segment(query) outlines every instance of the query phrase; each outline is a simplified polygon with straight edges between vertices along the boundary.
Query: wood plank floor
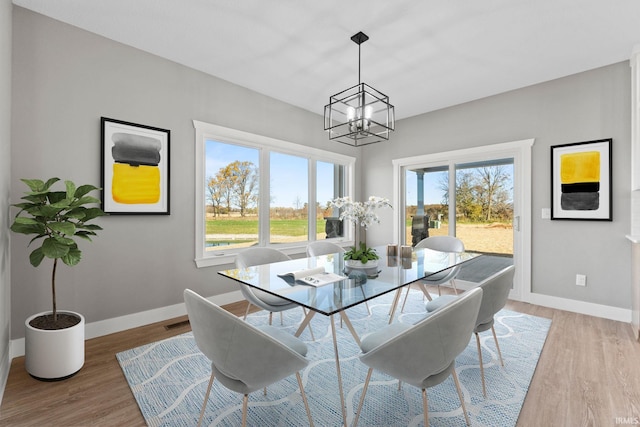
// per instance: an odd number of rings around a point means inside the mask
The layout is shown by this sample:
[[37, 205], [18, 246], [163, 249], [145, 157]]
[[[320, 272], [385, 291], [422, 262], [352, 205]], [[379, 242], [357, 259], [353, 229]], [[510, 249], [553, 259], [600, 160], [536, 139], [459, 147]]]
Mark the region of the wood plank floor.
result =
[[[631, 424], [640, 422], [640, 344], [635, 340], [628, 324], [511, 301], [506, 308], [516, 311], [553, 319], [552, 326], [518, 421], [518, 426], [591, 426], [595, 427]], [[24, 371], [24, 357], [13, 359], [0, 411], [0, 426], [145, 426], [144, 421], [115, 357], [115, 353], [189, 331], [189, 324], [169, 329], [165, 326], [187, 320], [182, 317], [90, 340], [86, 344], [86, 362], [82, 370], [73, 378], [60, 382], [41, 382], [33, 379]], [[237, 315], [243, 314], [246, 306], [241, 302], [225, 307]], [[317, 425], [322, 426], [322, 420], [316, 420]]]

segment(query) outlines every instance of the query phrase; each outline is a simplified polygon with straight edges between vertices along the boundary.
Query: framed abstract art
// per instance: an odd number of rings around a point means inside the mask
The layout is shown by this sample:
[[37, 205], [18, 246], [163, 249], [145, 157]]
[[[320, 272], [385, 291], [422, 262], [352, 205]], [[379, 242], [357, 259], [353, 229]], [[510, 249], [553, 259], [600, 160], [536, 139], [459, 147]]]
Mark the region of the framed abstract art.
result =
[[101, 117], [101, 126], [102, 164], [101, 163], [102, 209], [109, 214], [151, 214], [166, 215], [170, 214], [169, 173], [169, 158], [170, 130], [163, 129]]
[[612, 138], [590, 141], [551, 146], [551, 220], [589, 220], [612, 221]]

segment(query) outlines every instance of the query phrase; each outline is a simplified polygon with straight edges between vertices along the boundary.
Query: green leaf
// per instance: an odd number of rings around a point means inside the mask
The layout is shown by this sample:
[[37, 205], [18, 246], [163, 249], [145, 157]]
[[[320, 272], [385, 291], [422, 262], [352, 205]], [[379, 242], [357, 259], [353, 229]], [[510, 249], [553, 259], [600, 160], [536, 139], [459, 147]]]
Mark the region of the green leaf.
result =
[[67, 255], [70, 249], [70, 246], [59, 242], [54, 238], [48, 238], [43, 241], [42, 247], [42, 251], [46, 257], [51, 258], [61, 258], [66, 255]]
[[74, 201], [71, 205], [72, 207], [76, 207], [87, 204], [99, 204], [100, 200], [94, 197], [90, 196], [84, 196]]
[[32, 218], [26, 217], [18, 217], [15, 219], [15, 223], [22, 224], [40, 224], [39, 222]]
[[73, 266], [77, 265], [80, 262], [81, 258], [81, 251], [75, 246], [69, 250], [68, 254], [64, 256], [61, 258], [62, 260], [66, 265]]
[[43, 252], [41, 248], [38, 248], [31, 252], [31, 253], [29, 257], [31, 265], [35, 267], [38, 267], [44, 258], [44, 256]]
[[66, 199], [66, 198], [54, 203], [52, 203], [51, 206], [55, 208], [60, 208], [58, 209], [62, 210], [66, 209], [71, 205], [72, 201], [71, 199]]
[[100, 226], [95, 224], [80, 224], [76, 226], [77, 229], [92, 230], [102, 230], [104, 229]]
[[44, 217], [48, 219], [53, 219], [63, 208], [57, 208], [50, 205], [42, 205], [44, 206], [39, 206], [33, 210], [29, 210], [29, 213], [35, 216], [40, 216]]
[[42, 234], [46, 232], [45, 227], [41, 224], [37, 223], [29, 224], [22, 224], [15, 221], [10, 228], [13, 232], [24, 234]]
[[20, 199], [25, 200], [37, 205], [41, 205], [47, 202], [47, 197], [46, 193], [42, 194], [31, 194], [24, 196]]
[[89, 241], [92, 241], [92, 239], [88, 236], [92, 235], [96, 235], [96, 233], [92, 232], [82, 231], [80, 231], [76, 233], [75, 236], [82, 238]]
[[72, 246], [76, 245], [75, 241], [71, 238], [69, 237], [65, 237], [58, 235], [54, 235], [53, 238], [60, 243], [71, 247]]
[[47, 195], [48, 200], [50, 204], [55, 204], [64, 200], [67, 199], [67, 192], [57, 191], [55, 192], [48, 192]]
[[74, 198], [76, 190], [76, 186], [75, 185], [72, 181], [67, 180], [65, 181], [66, 193], [66, 199], [72, 200]]
[[28, 203], [23, 203], [13, 204], [12, 206], [19, 208], [23, 210], [31, 207], [36, 206], [36, 204], [32, 202]]
[[76, 228], [74, 224], [70, 222], [53, 222], [49, 224], [49, 228], [55, 232], [67, 235], [72, 235], [76, 232]]
[[43, 190], [46, 191], [55, 183], [59, 181], [60, 181], [60, 179], [56, 177], [52, 178], [50, 178], [44, 185]]
[[92, 185], [82, 185], [76, 189], [74, 197], [78, 198], [82, 198], [82, 197], [90, 192], [95, 190], [99, 190], [99, 188]]
[[108, 215], [100, 208], [96, 207], [92, 208], [87, 208], [85, 212], [85, 217], [83, 221], [84, 222], [86, 222], [98, 217], [104, 216]]
[[67, 218], [77, 219], [80, 220], [84, 220], [84, 219], [86, 215], [86, 211], [87, 209], [83, 207], [78, 207], [73, 209], [66, 212], [64, 216]]
[[43, 190], [45, 185], [43, 181], [38, 179], [20, 179], [32, 190], [30, 191], [36, 192], [41, 191]]

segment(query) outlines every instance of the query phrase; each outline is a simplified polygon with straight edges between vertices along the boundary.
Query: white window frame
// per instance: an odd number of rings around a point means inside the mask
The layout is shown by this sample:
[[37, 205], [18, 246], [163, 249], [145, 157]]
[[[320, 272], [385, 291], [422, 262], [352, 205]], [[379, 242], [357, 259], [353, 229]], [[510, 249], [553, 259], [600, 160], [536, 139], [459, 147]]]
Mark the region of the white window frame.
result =
[[[269, 155], [271, 151], [303, 157], [309, 160], [309, 200], [308, 205], [311, 212], [315, 213], [316, 195], [316, 160], [345, 166], [345, 196], [354, 194], [355, 157], [348, 156], [247, 132], [199, 121], [193, 120], [195, 131], [195, 262], [198, 268], [232, 263], [240, 249], [205, 251], [205, 215], [206, 207], [205, 184], [206, 140], [213, 140], [225, 143], [235, 144], [258, 149], [260, 158], [260, 200], [258, 208], [260, 218], [269, 218], [270, 209], [269, 198], [261, 196], [269, 193]], [[259, 230], [259, 246], [273, 246], [290, 255], [306, 252], [308, 241], [288, 243], [269, 244], [269, 221], [260, 221]], [[315, 220], [310, 222], [308, 240], [315, 236]], [[349, 234], [342, 238], [333, 240], [346, 242], [353, 237]]]

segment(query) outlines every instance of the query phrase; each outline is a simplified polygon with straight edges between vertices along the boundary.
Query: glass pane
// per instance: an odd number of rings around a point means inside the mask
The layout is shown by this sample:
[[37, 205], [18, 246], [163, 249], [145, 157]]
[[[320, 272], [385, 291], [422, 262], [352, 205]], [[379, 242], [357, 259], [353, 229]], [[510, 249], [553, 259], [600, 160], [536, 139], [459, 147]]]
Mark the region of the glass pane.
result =
[[456, 236], [464, 242], [466, 250], [491, 254], [513, 256], [513, 159], [501, 159], [481, 162], [462, 164], [456, 165]]
[[206, 140], [205, 166], [206, 174], [206, 219], [206, 251], [213, 251], [252, 246], [258, 242], [258, 198], [259, 194], [258, 179], [259, 150], [211, 140]]
[[448, 234], [448, 166], [440, 167], [423, 168], [412, 170], [407, 170], [405, 174], [406, 191], [405, 198], [406, 202], [405, 217], [405, 243], [414, 245], [428, 236]]
[[308, 159], [290, 155], [272, 152], [270, 156], [270, 243], [282, 243], [308, 241]]
[[345, 178], [344, 180], [344, 166], [325, 162], [318, 161], [316, 164], [316, 197], [318, 205], [316, 213], [317, 233], [316, 240], [340, 237], [344, 236], [344, 231], [342, 223], [339, 219], [339, 211], [329, 207], [329, 202], [337, 198], [344, 196]]

